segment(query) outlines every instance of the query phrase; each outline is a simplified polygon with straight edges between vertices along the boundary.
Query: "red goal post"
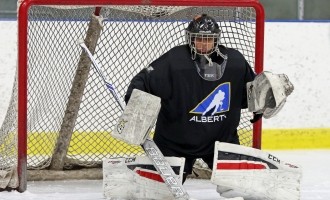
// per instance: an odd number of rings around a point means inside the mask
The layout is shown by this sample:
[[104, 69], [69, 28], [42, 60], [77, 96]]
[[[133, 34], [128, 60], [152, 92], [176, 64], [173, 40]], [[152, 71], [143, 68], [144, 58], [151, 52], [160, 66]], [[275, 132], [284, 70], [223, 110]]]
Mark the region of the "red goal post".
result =
[[[223, 31], [223, 36], [221, 42], [228, 46], [238, 49], [246, 58], [257, 73], [263, 72], [264, 30], [264, 11], [262, 5], [256, 0], [191, 0], [187, 1], [167, 0], [134, 1], [88, 0], [23, 0], [18, 6], [18, 65], [17, 90], [17, 123], [11, 131], [17, 132], [17, 161], [13, 162], [13, 166], [17, 166], [17, 184], [10, 187], [22, 191], [26, 191], [27, 169], [43, 169], [51, 166], [52, 156], [41, 157], [50, 152], [54, 153], [58, 142], [66, 115], [70, 98], [70, 91], [74, 86], [74, 80], [80, 65], [83, 61], [82, 51], [71, 42], [81, 37], [88, 38], [88, 20], [86, 15], [90, 10], [105, 17], [106, 28], [101, 29], [98, 36], [90, 40], [90, 45], [101, 65], [105, 66], [110, 63], [112, 67], [102, 69], [118, 89], [122, 96], [131, 77], [147, 64], [173, 46], [184, 43], [184, 37], [180, 32], [194, 15], [206, 12], [215, 17]], [[104, 88], [97, 77], [93, 75], [93, 70], [88, 69], [77, 112], [72, 122], [73, 128], [69, 136], [69, 149], [64, 149], [65, 160], [76, 160], [80, 164], [88, 167], [105, 157], [140, 155], [141, 151], [125, 144], [119, 143], [108, 137], [120, 112], [111, 102], [110, 95], [106, 96]], [[252, 129], [248, 121], [252, 116], [244, 111], [240, 125], [240, 138], [243, 145], [261, 148], [261, 121], [254, 124]], [[131, 59], [139, 67], [132, 70], [132, 63], [125, 61]], [[39, 143], [54, 140], [45, 147]], [[101, 143], [105, 145], [104, 149], [98, 149]], [[39, 151], [37, 149], [49, 147], [53, 148]], [[91, 137], [88, 142], [83, 140], [87, 137]], [[46, 140], [39, 139], [43, 137], [51, 137]], [[94, 37], [95, 31], [89, 37]], [[102, 106], [96, 103], [102, 101]], [[137, 29], [130, 29], [134, 25]], [[67, 66], [74, 66], [68, 70]], [[4, 152], [0, 148], [0, 155]], [[110, 41], [114, 44], [109, 46]], [[87, 146], [92, 144], [93, 148]], [[40, 168], [41, 163], [45, 165]], [[62, 94], [65, 98], [61, 99]], [[89, 143], [92, 140], [96, 142]]]

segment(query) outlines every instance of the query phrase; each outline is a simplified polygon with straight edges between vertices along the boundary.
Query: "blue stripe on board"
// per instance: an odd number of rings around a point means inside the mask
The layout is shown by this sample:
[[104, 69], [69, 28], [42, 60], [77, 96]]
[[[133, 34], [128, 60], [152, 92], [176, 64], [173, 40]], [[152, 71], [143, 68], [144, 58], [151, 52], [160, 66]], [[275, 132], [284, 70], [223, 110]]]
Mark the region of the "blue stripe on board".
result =
[[0, 18], [0, 21], [17, 21], [17, 18]]

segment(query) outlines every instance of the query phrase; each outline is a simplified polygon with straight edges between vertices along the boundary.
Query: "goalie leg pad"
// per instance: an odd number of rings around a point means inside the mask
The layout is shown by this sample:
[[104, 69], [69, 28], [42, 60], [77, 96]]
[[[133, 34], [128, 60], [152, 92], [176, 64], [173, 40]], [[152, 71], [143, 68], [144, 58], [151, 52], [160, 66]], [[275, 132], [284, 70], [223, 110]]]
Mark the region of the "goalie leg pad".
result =
[[147, 137], [148, 137], [151, 130], [154, 125], [159, 113], [161, 104], [160, 103], [160, 98], [156, 96], [150, 94], [137, 89], [134, 89], [132, 93], [131, 97], [122, 115], [119, 119], [117, 124], [114, 129], [113, 136], [130, 144], [139, 145], [143, 144]]
[[[148, 157], [141, 156], [139, 157], [122, 158], [110, 159], [105, 159], [103, 162], [103, 195], [108, 199], [132, 199], [136, 200], [139, 199], [148, 199], [161, 200], [166, 199], [170, 200], [175, 198], [169, 190], [164, 181], [159, 174]], [[177, 175], [180, 181], [182, 181], [182, 178], [185, 158], [170, 157], [166, 157], [166, 159], [170, 164]]]
[[225, 197], [241, 196], [245, 198], [256, 198], [266, 200], [300, 200], [300, 184], [302, 176], [301, 168], [296, 165], [290, 164], [270, 154], [260, 150], [248, 147], [225, 143], [216, 142], [215, 147], [214, 161], [211, 181], [218, 186], [217, 190]]

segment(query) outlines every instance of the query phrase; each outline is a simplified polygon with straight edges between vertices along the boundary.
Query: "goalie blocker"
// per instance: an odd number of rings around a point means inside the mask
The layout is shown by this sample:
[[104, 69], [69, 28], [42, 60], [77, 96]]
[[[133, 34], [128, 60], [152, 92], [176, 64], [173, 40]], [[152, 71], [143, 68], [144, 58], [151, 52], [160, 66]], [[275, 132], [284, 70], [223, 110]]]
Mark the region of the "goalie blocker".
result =
[[149, 135], [151, 130], [154, 125], [159, 113], [161, 104], [160, 103], [160, 98], [137, 89], [134, 89], [130, 99], [114, 130], [113, 135], [114, 137], [122, 140], [128, 143], [136, 145], [142, 145]]
[[284, 161], [273, 155], [260, 150], [248, 147], [226, 143], [216, 142], [215, 147], [214, 161], [211, 181], [218, 186], [217, 191], [224, 197], [230, 198], [236, 196], [244, 197], [244, 199], [280, 200], [300, 200], [300, 184], [302, 176], [301, 168], [297, 166]]

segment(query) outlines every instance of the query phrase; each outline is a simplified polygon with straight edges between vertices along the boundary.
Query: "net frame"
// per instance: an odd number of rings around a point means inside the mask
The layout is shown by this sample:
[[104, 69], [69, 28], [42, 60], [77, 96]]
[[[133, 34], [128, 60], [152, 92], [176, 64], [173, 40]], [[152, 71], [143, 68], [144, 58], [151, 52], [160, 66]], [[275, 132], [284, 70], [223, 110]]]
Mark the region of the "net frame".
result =
[[[111, 4], [112, 5], [140, 5], [142, 4], [147, 5], [170, 6], [201, 6], [199, 5], [207, 6], [252, 7], [255, 9], [257, 17], [256, 18], [256, 30], [255, 53], [255, 69], [256, 73], [260, 73], [263, 69], [263, 62], [264, 16], [264, 12], [261, 4], [256, 0], [220, 0], [216, 1], [212, 0], [204, 1], [193, 0], [181, 2], [181, 1], [168, 0], [164, 1], [160, 0], [142, 2], [140, 1], [112, 1], [96, 0], [92, 2], [85, 0], [74, 1], [62, 0], [49, 1], [43, 0], [25, 0], [27, 1], [22, 1], [19, 7], [18, 30], [18, 47], [19, 45], [18, 54], [18, 114], [17, 124], [18, 140], [18, 162], [17, 171], [19, 179], [19, 183], [18, 190], [22, 192], [26, 190], [27, 162], [27, 99], [28, 95], [27, 80], [28, 74], [27, 70], [28, 60], [27, 56], [28, 46], [28, 28], [28, 12], [30, 7], [34, 5], [56, 6], [61, 5], [71, 5], [73, 4], [83, 6], [103, 6]], [[252, 146], [261, 149], [261, 120], [253, 125], [253, 142]]]

